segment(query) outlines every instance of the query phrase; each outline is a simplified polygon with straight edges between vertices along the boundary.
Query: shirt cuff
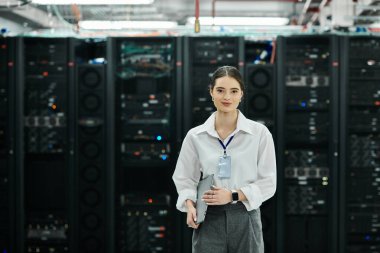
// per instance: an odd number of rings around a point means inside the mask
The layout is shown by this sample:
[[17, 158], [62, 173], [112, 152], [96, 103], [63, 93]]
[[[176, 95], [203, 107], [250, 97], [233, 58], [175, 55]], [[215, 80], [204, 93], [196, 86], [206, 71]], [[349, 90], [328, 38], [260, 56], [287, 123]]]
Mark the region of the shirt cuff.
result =
[[252, 183], [253, 184], [250, 184], [241, 188], [240, 190], [243, 192], [247, 199], [247, 201], [243, 201], [243, 203], [247, 209], [247, 211], [250, 211], [256, 209], [260, 207], [263, 201], [262, 200], [262, 194], [260, 189], [256, 184]]
[[197, 194], [195, 190], [186, 189], [179, 192], [179, 195], [176, 206], [179, 211], [183, 212], [187, 212], [188, 210], [187, 206], [185, 201], [188, 199], [192, 200], [195, 204], [196, 202]]

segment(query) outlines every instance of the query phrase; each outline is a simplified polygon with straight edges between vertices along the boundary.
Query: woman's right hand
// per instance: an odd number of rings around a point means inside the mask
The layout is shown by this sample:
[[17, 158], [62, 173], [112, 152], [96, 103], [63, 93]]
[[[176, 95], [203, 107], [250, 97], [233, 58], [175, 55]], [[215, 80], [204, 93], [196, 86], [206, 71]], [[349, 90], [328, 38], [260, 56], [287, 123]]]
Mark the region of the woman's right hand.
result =
[[199, 224], [195, 224], [196, 220], [196, 210], [194, 202], [191, 200], [186, 200], [187, 210], [188, 208], [187, 215], [187, 225], [192, 228], [195, 229], [197, 229], [199, 226]]

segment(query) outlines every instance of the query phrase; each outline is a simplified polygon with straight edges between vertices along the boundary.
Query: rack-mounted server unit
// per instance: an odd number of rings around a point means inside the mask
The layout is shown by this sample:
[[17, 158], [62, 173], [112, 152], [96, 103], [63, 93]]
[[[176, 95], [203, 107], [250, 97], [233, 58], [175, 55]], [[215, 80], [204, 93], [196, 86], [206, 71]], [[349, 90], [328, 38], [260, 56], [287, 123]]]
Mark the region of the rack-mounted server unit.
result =
[[116, 138], [115, 145], [117, 178], [116, 183], [116, 243], [118, 252], [180, 252], [181, 231], [178, 227], [177, 213], [175, 206], [177, 196], [174, 185], [171, 180], [174, 169], [177, 153], [177, 146], [181, 125], [180, 119], [181, 89], [181, 38], [155, 37], [153, 38], [111, 38], [109, 43], [112, 50], [115, 99], [115, 120]]
[[70, 105], [69, 98], [73, 91], [73, 67], [69, 65], [73, 60], [70, 50], [70, 40], [65, 38], [20, 38], [18, 45], [18, 54], [17, 74], [21, 77], [17, 85], [17, 103], [16, 116], [19, 123], [17, 136], [21, 151], [17, 155], [21, 160], [17, 169], [17, 177], [20, 183], [20, 194], [15, 198], [20, 200], [18, 218], [22, 222], [18, 228], [18, 238], [19, 252], [71, 252], [72, 244], [70, 231], [72, 224], [72, 210], [69, 203], [70, 185], [73, 170], [70, 137], [72, 130], [70, 123], [73, 111]]
[[340, 223], [339, 238], [340, 252], [359, 253], [373, 253], [380, 252], [380, 160], [380, 38], [373, 36], [346, 36], [341, 38], [340, 44], [341, 62], [341, 75], [340, 110], [341, 114], [340, 121], [341, 125], [340, 140], [340, 185], [339, 192], [341, 209], [339, 219]]
[[278, 63], [277, 76], [278, 80], [277, 129], [278, 185], [277, 195], [278, 245], [279, 252], [293, 253], [318, 252], [337, 252], [337, 245], [338, 211], [337, 207], [338, 165], [338, 68], [338, 44], [336, 36], [298, 36], [284, 37], [280, 36], [277, 41], [278, 53], [277, 57]]

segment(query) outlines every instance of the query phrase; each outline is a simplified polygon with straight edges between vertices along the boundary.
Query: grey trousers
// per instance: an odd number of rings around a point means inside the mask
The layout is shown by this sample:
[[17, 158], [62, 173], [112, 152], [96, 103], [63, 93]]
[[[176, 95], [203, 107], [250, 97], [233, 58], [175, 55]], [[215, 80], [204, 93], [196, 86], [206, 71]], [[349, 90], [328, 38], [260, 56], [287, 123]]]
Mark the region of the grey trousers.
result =
[[192, 253], [264, 253], [264, 245], [262, 231], [262, 226], [260, 213], [260, 209], [249, 211], [247, 211], [244, 205], [240, 202], [236, 204], [229, 204], [221, 206], [209, 206], [207, 212], [205, 220], [199, 227], [193, 231], [192, 246]]

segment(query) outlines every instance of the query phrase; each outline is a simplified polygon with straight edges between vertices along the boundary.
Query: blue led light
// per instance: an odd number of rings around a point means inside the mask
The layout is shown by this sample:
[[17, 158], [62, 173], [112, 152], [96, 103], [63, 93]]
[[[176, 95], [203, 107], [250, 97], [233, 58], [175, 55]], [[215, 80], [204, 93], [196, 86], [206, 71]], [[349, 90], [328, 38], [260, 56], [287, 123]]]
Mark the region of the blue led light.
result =
[[161, 159], [165, 161], [167, 159], [167, 155], [161, 155]]
[[369, 241], [371, 238], [369, 235], [366, 235], [365, 238], [365, 240]]
[[8, 252], [5, 248], [3, 251], [3, 253], [7, 253]]
[[158, 135], [156, 138], [156, 140], [161, 141], [162, 140], [162, 136]]
[[306, 102], [301, 102], [301, 106], [304, 107], [306, 107], [307, 106]]

